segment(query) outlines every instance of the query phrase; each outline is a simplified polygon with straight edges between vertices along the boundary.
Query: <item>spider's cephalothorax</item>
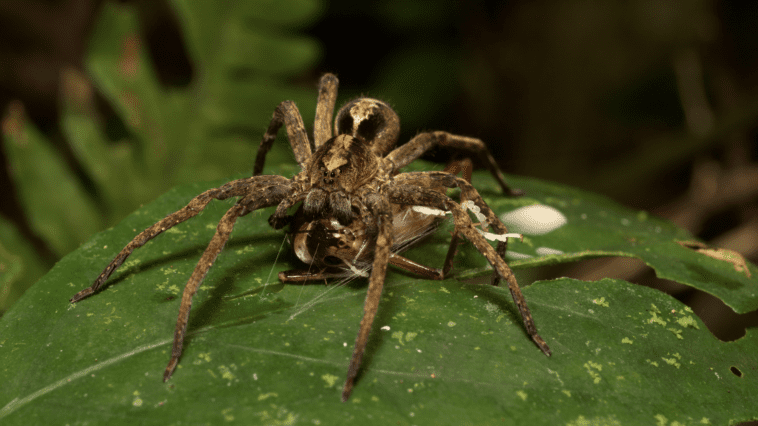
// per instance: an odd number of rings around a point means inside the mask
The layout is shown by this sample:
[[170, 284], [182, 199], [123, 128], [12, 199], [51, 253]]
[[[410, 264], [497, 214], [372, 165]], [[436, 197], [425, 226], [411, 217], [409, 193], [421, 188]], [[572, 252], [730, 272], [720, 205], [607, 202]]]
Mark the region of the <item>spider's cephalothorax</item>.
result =
[[[469, 240], [494, 268], [493, 285], [505, 280], [522, 317], [527, 332], [545, 354], [550, 356], [550, 349], [538, 333], [525, 300], [511, 271], [503, 259], [506, 248], [505, 238], [499, 238], [498, 248], [493, 248], [473, 223], [466, 210], [473, 208], [484, 226], [490, 226], [498, 235], [507, 233], [506, 228], [484, 201], [468, 179], [458, 177], [449, 171], [400, 173], [399, 170], [436, 145], [441, 145], [479, 157], [508, 195], [518, 194], [507, 186], [497, 165], [481, 140], [440, 131], [421, 133], [400, 147], [395, 148], [399, 132], [399, 116], [385, 103], [371, 98], [357, 98], [338, 110], [335, 120], [336, 136], [332, 130], [331, 120], [336, 99], [338, 80], [333, 74], [326, 74], [321, 79], [312, 141], [308, 138], [302, 118], [293, 102], [285, 101], [276, 108], [257, 154], [252, 177], [236, 180], [198, 195], [183, 208], [167, 216], [142, 232], [127, 244], [90, 286], [72, 297], [71, 302], [77, 302], [95, 293], [132, 252], [166, 230], [199, 214], [212, 200], [236, 197], [237, 201], [220, 220], [215, 233], [190, 277], [183, 292], [170, 360], [164, 373], [164, 381], [170, 378], [180, 358], [193, 297], [204, 277], [229, 238], [237, 218], [264, 207], [278, 206], [268, 222], [277, 229], [289, 224], [295, 251], [300, 259], [311, 265], [309, 271], [290, 271], [280, 274], [282, 281], [302, 281], [333, 276], [348, 271], [370, 276], [363, 315], [342, 394], [342, 401], [349, 399], [380, 300], [388, 263], [431, 278], [443, 278], [451, 265], [459, 234]], [[401, 248], [434, 229], [438, 218], [422, 211], [452, 214], [455, 228], [444, 269], [438, 270], [417, 264], [399, 255]], [[266, 155], [282, 125], [286, 127], [288, 138], [301, 171], [291, 178], [274, 175], [262, 175]], [[446, 188], [460, 188], [460, 201], [455, 201], [446, 195]], [[299, 204], [293, 217], [287, 211]]]
[[334, 217], [343, 225], [349, 225], [360, 211], [360, 205], [353, 205], [352, 199], [357, 195], [358, 190], [365, 187], [377, 177], [377, 170], [380, 160], [362, 140], [346, 134], [342, 134], [327, 140], [315, 153], [307, 171], [309, 180], [306, 184], [310, 188], [303, 204], [303, 212], [306, 217], [313, 219], [325, 217]]

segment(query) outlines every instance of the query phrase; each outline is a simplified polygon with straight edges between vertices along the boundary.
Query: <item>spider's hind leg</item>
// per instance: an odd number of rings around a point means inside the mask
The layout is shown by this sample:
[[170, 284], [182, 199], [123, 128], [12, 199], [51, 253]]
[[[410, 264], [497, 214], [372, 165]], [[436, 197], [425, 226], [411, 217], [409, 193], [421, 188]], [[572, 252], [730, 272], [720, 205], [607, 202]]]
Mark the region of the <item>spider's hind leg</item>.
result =
[[505, 280], [522, 318], [526, 331], [537, 345], [547, 356], [551, 355], [550, 349], [543, 338], [539, 335], [530, 311], [514, 275], [501, 256], [476, 229], [467, 212], [458, 204], [445, 195], [422, 184], [435, 176], [447, 186], [459, 186], [462, 191], [462, 198], [476, 199], [484, 208], [482, 212], [486, 217], [495, 218], [492, 224], [498, 231], [505, 228], [481, 199], [475, 189], [462, 179], [443, 172], [417, 172], [398, 175], [395, 179], [396, 183], [388, 192], [391, 202], [401, 204], [413, 203], [452, 212], [455, 223], [456, 231], [462, 233], [490, 263], [498, 276]]
[[394, 164], [395, 170], [400, 169], [418, 158], [431, 148], [438, 145], [452, 148], [456, 150], [477, 155], [491, 173], [501, 187], [505, 194], [513, 196], [523, 195], [523, 190], [511, 188], [506, 182], [503, 175], [493, 157], [482, 140], [475, 138], [457, 135], [442, 131], [420, 133], [408, 142], [389, 153], [386, 158]]

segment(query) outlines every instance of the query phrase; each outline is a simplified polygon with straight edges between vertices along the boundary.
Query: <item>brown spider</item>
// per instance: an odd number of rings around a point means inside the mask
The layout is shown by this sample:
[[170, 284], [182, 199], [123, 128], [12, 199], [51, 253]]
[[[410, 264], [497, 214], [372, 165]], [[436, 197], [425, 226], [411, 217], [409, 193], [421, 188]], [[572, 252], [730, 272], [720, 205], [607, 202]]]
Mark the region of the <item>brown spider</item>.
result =
[[[364, 311], [342, 394], [342, 401], [349, 399], [378, 307], [388, 263], [440, 280], [450, 268], [459, 233], [473, 243], [494, 268], [493, 285], [504, 279], [520, 312], [527, 332], [542, 351], [549, 356], [551, 352], [544, 340], [540, 337], [514, 275], [503, 259], [507, 247], [504, 237], [495, 250], [476, 227], [463, 205], [476, 206], [486, 225], [491, 225], [496, 233], [505, 234], [507, 229], [487, 205], [469, 181], [446, 171], [397, 173], [402, 168], [436, 145], [443, 145], [479, 156], [506, 193], [513, 195], [517, 193], [509, 188], [494, 160], [481, 140], [438, 131], [421, 133], [405, 144], [394, 149], [399, 133], [399, 117], [385, 102], [369, 98], [357, 98], [339, 109], [335, 120], [336, 136], [332, 133], [331, 120], [336, 100], [338, 81], [333, 74], [325, 74], [320, 80], [313, 141], [309, 139], [299, 112], [293, 101], [284, 101], [275, 110], [258, 152], [252, 177], [236, 180], [202, 193], [191, 200], [187, 206], [167, 216], [139, 234], [121, 250], [90, 287], [79, 292], [70, 299], [72, 303], [84, 299], [98, 290], [112, 273], [133, 251], [168, 229], [197, 215], [214, 199], [239, 198], [220, 220], [215, 233], [190, 277], [184, 290], [176, 326], [171, 357], [164, 374], [164, 382], [170, 378], [180, 358], [193, 297], [204, 277], [229, 238], [237, 218], [264, 207], [277, 206], [268, 223], [277, 230], [288, 224], [295, 235], [294, 247], [298, 256], [316, 268], [314, 272], [288, 271], [280, 274], [281, 281], [303, 281], [307, 279], [331, 277], [358, 266], [371, 270]], [[400, 219], [410, 214], [410, 206], [420, 206], [451, 213], [456, 227], [443, 271], [425, 267], [393, 253], [393, 241], [400, 230], [421, 224], [433, 229], [435, 220], [418, 214], [413, 225]], [[275, 175], [261, 175], [266, 155], [282, 125], [286, 126], [288, 137], [301, 171], [290, 179]], [[460, 188], [460, 202], [456, 202], [445, 195], [446, 188]], [[286, 213], [298, 203], [302, 203], [293, 217]], [[314, 243], [323, 242], [327, 250], [320, 250]], [[411, 231], [411, 241], [421, 234], [417, 231]]]

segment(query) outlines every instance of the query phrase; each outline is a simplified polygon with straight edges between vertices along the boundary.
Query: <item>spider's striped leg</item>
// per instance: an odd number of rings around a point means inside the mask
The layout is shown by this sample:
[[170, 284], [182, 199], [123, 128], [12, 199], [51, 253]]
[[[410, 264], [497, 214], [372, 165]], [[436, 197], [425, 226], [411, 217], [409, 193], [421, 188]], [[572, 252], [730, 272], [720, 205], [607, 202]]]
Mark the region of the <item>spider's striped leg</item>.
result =
[[354, 351], [348, 369], [347, 375], [342, 394], [342, 401], [346, 402], [352, 391], [355, 379], [357, 375], [381, 297], [388, 261], [390, 256], [393, 237], [392, 232], [392, 217], [390, 205], [386, 197], [377, 195], [366, 200], [376, 220], [378, 231], [371, 276], [367, 293], [364, 304], [364, 313], [360, 325], [360, 329], [355, 342]]
[[[443, 172], [451, 173], [453, 175], [462, 174], [463, 178], [466, 182], [471, 183], [473, 166], [471, 160], [467, 157], [460, 159], [455, 159], [447, 164]], [[453, 266], [454, 257], [457, 251], [457, 248], [460, 243], [459, 233], [455, 229], [452, 234], [450, 243], [443, 266], [441, 280], [449, 273]]]
[[432, 207], [451, 212], [454, 219], [456, 230], [464, 235], [488, 261], [499, 276], [507, 282], [513, 299], [519, 311], [526, 330], [532, 339], [543, 352], [548, 356], [552, 353], [545, 341], [538, 333], [526, 301], [511, 270], [499, 254], [475, 228], [467, 212], [459, 205], [445, 195], [433, 190], [414, 185], [395, 184], [387, 190], [391, 203], [406, 204], [410, 203]]
[[110, 276], [128, 257], [132, 252], [168, 229], [181, 223], [199, 214], [214, 199], [222, 200], [227, 198], [245, 195], [249, 193], [259, 191], [265, 186], [278, 185], [285, 185], [290, 181], [285, 178], [278, 176], [266, 176], [241, 179], [230, 182], [218, 188], [210, 189], [195, 197], [183, 208], [169, 215], [143, 231], [124, 247], [97, 278], [91, 286], [79, 292], [69, 300], [73, 303], [79, 301], [96, 292]]
[[175, 331], [171, 357], [163, 376], [164, 383], [170, 378], [175, 369], [182, 352], [183, 342], [188, 322], [193, 297], [203, 279], [228, 240], [237, 218], [246, 213], [246, 207], [238, 202], [222, 218], [217, 226], [217, 230], [191, 275], [184, 289]]
[[266, 156], [276, 138], [278, 132], [282, 125], [285, 125], [289, 141], [296, 159], [301, 168], [305, 169], [306, 162], [310, 159], [312, 152], [311, 147], [303, 121], [298, 109], [293, 101], [283, 101], [276, 108], [274, 112], [268, 128], [264, 135], [258, 150], [253, 171], [253, 176], [260, 175], [263, 171]]
[[288, 191], [286, 186], [279, 185], [262, 189], [263, 195], [254, 192], [246, 196], [227, 211], [219, 222], [215, 233], [196, 266], [187, 283], [183, 292], [179, 315], [177, 320], [171, 358], [165, 370], [163, 378], [164, 382], [170, 378], [180, 358], [192, 303], [192, 298], [197, 291], [205, 276], [228, 240], [238, 217], [242, 216], [260, 208], [271, 206], [283, 199]]
[[[508, 233], [507, 228], [484, 201], [476, 189], [471, 185], [470, 180], [463, 179], [446, 172], [431, 171], [429, 172], [412, 172], [400, 174], [395, 177], [395, 182], [403, 184], [410, 184], [428, 188], [442, 185], [441, 186], [452, 188], [456, 187], [461, 189], [461, 204], [470, 200], [479, 209], [479, 213], [484, 216], [484, 220], [489, 227], [491, 225], [496, 234], [502, 235]], [[451, 247], [446, 259], [445, 268], [449, 269], [451, 265], [454, 253], [452, 244], [457, 243], [457, 232], [455, 232], [451, 241]], [[507, 240], [498, 241], [496, 252], [503, 260], [507, 249]], [[493, 274], [492, 285], [498, 285], [501, 277], [497, 274]]]
[[314, 127], [314, 141], [316, 150], [333, 135], [331, 123], [337, 96], [338, 80], [334, 74], [327, 73], [322, 76], [319, 83], [318, 98], [316, 109]]

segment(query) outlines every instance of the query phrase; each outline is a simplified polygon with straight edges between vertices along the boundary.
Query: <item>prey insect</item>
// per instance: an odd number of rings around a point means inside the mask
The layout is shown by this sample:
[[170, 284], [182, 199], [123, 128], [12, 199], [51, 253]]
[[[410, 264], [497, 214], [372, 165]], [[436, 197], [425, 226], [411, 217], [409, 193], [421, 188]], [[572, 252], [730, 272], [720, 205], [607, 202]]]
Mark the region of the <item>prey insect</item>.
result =
[[[313, 278], [325, 278], [354, 268], [370, 276], [360, 324], [342, 393], [342, 400], [346, 402], [352, 392], [379, 303], [388, 263], [434, 278], [443, 278], [450, 266], [459, 235], [469, 240], [494, 268], [493, 285], [505, 280], [522, 318], [526, 331], [545, 355], [551, 355], [550, 349], [538, 332], [525, 299], [512, 272], [503, 259], [506, 251], [505, 237], [493, 248], [476, 227], [467, 210], [473, 207], [496, 234], [504, 235], [508, 231], [468, 180], [445, 171], [399, 173], [401, 169], [435, 146], [444, 146], [479, 157], [506, 194], [516, 194], [508, 186], [493, 158], [481, 140], [440, 131], [420, 133], [402, 146], [395, 148], [399, 133], [399, 118], [388, 104], [376, 99], [362, 97], [349, 102], [336, 113], [333, 130], [331, 123], [336, 100], [338, 81], [335, 75], [325, 74], [320, 81], [313, 136], [309, 139], [301, 116], [293, 101], [284, 101], [277, 107], [257, 153], [252, 177], [235, 180], [199, 194], [180, 210], [170, 214], [139, 234], [125, 246], [90, 286], [73, 296], [70, 301], [75, 303], [95, 293], [132, 252], [163, 232], [199, 214], [212, 201], [236, 197], [237, 201], [222, 217], [211, 240], [189, 278], [182, 295], [170, 359], [163, 375], [164, 382], [171, 377], [181, 356], [193, 297], [205, 276], [226, 243], [238, 218], [261, 208], [277, 206], [268, 221], [273, 228], [280, 229], [288, 225], [296, 236], [294, 246], [297, 256], [311, 264], [311, 272], [289, 271], [279, 275], [282, 281], [302, 281]], [[392, 251], [401, 216], [416, 210], [412, 206], [451, 214], [454, 224], [453, 239], [445, 265], [441, 271], [413, 263]], [[291, 178], [275, 175], [262, 175], [266, 156], [282, 126], [286, 128], [289, 141], [301, 171]], [[447, 188], [459, 188], [460, 202], [447, 197]], [[313, 246], [314, 242], [327, 242], [325, 251]], [[293, 216], [287, 213], [298, 205]]]
[[[302, 282], [326, 279], [339, 279], [348, 280], [360, 276], [367, 277], [371, 267], [375, 242], [371, 237], [371, 233], [362, 221], [354, 221], [346, 227], [331, 217], [315, 220], [306, 220], [300, 208], [294, 215], [290, 228], [292, 246], [297, 257], [308, 266], [308, 270], [294, 270], [279, 272], [279, 279], [283, 282]], [[457, 234], [454, 234], [442, 269], [434, 269], [413, 261], [399, 254], [436, 231], [443, 219], [444, 212], [437, 210], [434, 215], [410, 205], [392, 204], [392, 233], [394, 237], [388, 260], [389, 264], [427, 278], [440, 280], [444, 278], [452, 267], [455, 250], [458, 245]], [[471, 182], [471, 160], [467, 159], [451, 162], [443, 171], [454, 174], [462, 171], [467, 182]], [[444, 194], [446, 188], [435, 186], [434, 190]]]

